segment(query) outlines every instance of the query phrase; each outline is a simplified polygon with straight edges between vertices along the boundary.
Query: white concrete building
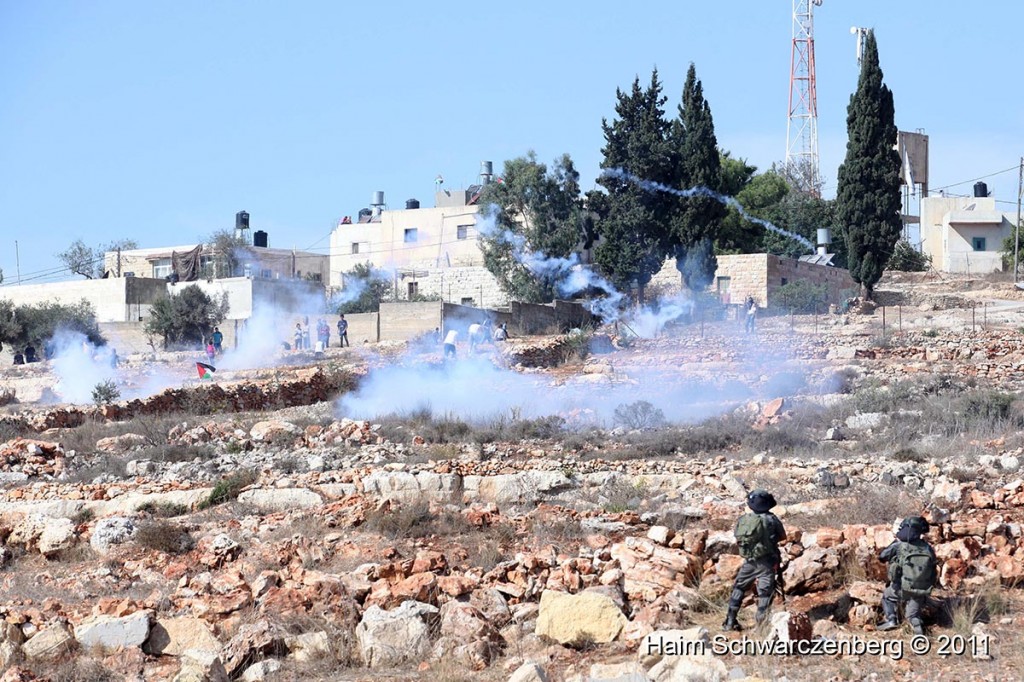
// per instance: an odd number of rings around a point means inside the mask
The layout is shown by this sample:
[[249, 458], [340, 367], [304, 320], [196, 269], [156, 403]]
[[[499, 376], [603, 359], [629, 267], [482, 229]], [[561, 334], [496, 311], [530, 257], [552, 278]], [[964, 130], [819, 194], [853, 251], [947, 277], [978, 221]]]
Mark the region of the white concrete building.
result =
[[[261, 279], [293, 279], [308, 280], [326, 284], [329, 275], [329, 255], [294, 250], [249, 246], [239, 252], [237, 256], [240, 261], [238, 271], [233, 275]], [[156, 247], [105, 253], [104, 266], [111, 277], [129, 276], [165, 279], [173, 272], [172, 254], [187, 254], [200, 245], [187, 245]], [[217, 256], [209, 245], [203, 245], [200, 261], [201, 278], [216, 279], [214, 264]]]
[[367, 263], [392, 273], [394, 290], [397, 300], [406, 300], [421, 296], [434, 296], [453, 303], [493, 306], [508, 303], [494, 278], [483, 265], [483, 255], [479, 246], [476, 218], [480, 208], [475, 204], [480, 187], [475, 185], [468, 190], [446, 190], [435, 193], [435, 207], [421, 207], [411, 199], [404, 210], [377, 210], [365, 213], [352, 222], [341, 221], [332, 233], [330, 240], [330, 285], [335, 288], [344, 288], [344, 274], [359, 264]]
[[921, 200], [921, 235], [923, 252], [931, 257], [933, 267], [939, 271], [972, 274], [988, 273], [1003, 270], [1001, 253], [1004, 239], [1012, 234], [1014, 217], [997, 210], [994, 197], [955, 197], [929, 196]]

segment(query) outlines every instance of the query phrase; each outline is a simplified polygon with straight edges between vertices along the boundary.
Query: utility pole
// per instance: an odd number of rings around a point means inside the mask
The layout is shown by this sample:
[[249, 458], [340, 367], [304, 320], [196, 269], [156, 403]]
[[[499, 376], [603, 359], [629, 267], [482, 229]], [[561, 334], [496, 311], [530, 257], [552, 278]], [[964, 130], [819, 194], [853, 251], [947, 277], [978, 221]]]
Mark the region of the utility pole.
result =
[[116, 277], [120, 278], [122, 274], [121, 269], [121, 248], [119, 245], [116, 251], [117, 256], [116, 269]]
[[1015, 229], [1014, 271], [1014, 283], [1018, 283], [1018, 265], [1019, 243], [1019, 234], [1021, 227], [1022, 196], [1024, 196], [1024, 157], [1021, 156], [1019, 170], [1017, 213]]
[[16, 263], [18, 282], [19, 286], [21, 284], [20, 261], [20, 252], [18, 242], [19, 241], [15, 240], [16, 252]]

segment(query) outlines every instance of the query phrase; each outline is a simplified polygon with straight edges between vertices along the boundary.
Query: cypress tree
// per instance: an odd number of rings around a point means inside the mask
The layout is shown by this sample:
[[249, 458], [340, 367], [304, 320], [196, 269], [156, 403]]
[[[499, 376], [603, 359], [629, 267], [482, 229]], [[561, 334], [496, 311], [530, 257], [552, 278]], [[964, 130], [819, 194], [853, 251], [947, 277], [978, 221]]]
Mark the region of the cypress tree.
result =
[[[607, 197], [600, 202], [599, 219], [595, 228], [602, 238], [594, 253], [595, 262], [612, 283], [622, 290], [636, 284], [640, 300], [644, 298], [644, 288], [664, 262], [664, 245], [667, 240], [667, 214], [671, 203], [665, 194], [645, 191], [630, 181], [618, 177], [605, 175], [597, 181], [607, 189]], [[656, 68], [646, 89], [642, 88], [639, 79], [635, 79], [629, 92], [616, 91], [615, 119], [611, 122], [603, 119], [602, 126], [605, 139], [601, 168], [623, 170], [642, 179], [663, 182], [671, 181], [671, 170], [665, 142], [668, 130], [663, 108], [665, 100]]]
[[[721, 162], [710, 107], [703, 95], [702, 82], [696, 78], [695, 66], [691, 63], [688, 70], [677, 118], [672, 124], [669, 136], [669, 142], [674, 173], [673, 184], [681, 188], [700, 186], [719, 192], [721, 185]], [[685, 198], [676, 198], [666, 251], [674, 257], [686, 287], [697, 292], [706, 288], [713, 279], [717, 264], [712, 245], [717, 238], [728, 211], [724, 204], [704, 195]]]
[[900, 158], [895, 146], [897, 140], [892, 93], [884, 83], [879, 61], [876, 39], [872, 31], [866, 35], [857, 90], [850, 98], [847, 117], [848, 139], [845, 160], [839, 168], [836, 205], [837, 222], [844, 228], [847, 248], [847, 262], [852, 279], [862, 285], [869, 300], [901, 234], [899, 176]]

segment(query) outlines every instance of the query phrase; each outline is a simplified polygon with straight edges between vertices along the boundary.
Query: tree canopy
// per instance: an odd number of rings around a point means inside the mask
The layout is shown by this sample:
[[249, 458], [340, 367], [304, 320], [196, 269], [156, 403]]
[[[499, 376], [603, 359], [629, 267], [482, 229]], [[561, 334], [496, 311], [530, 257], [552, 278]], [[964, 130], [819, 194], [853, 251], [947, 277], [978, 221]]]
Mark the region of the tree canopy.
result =
[[392, 277], [385, 271], [375, 268], [370, 262], [356, 264], [352, 269], [344, 273], [343, 279], [344, 287], [331, 307], [336, 307], [337, 314], [353, 314], [379, 311], [381, 302], [392, 295]]
[[900, 157], [894, 146], [897, 140], [892, 93], [884, 83], [875, 36], [870, 30], [865, 37], [861, 69], [857, 89], [851, 96], [847, 116], [848, 139], [845, 160], [839, 169], [836, 205], [837, 221], [844, 227], [847, 250], [847, 264], [852, 278], [863, 286], [869, 299], [873, 294], [873, 290], [891, 256], [902, 231], [900, 212]]
[[72, 273], [91, 279], [103, 277], [105, 272], [105, 254], [111, 251], [136, 249], [139, 245], [132, 239], [121, 239], [93, 247], [87, 246], [82, 239], [76, 239], [63, 251], [55, 255], [59, 261]]
[[32, 305], [14, 305], [9, 299], [0, 299], [0, 348], [4, 343], [18, 350], [30, 345], [42, 350], [51, 338], [60, 330], [80, 332], [94, 345], [103, 345], [105, 340], [99, 329], [93, 306], [85, 299], [73, 304], [50, 301]]
[[223, 294], [219, 301], [214, 300], [196, 285], [183, 286], [177, 294], [160, 298], [152, 305], [150, 315], [145, 324], [145, 330], [149, 333], [161, 336], [165, 348], [194, 348], [199, 346], [212, 335], [213, 329], [225, 319], [229, 309], [227, 295]]
[[531, 151], [525, 156], [505, 161], [502, 182], [486, 185], [478, 202], [485, 220], [494, 220], [494, 227], [481, 232], [480, 238], [485, 265], [508, 295], [517, 300], [540, 303], [549, 302], [555, 298], [560, 271], [547, 268], [531, 267], [522, 256], [542, 255], [548, 258], [569, 258], [585, 239], [586, 218], [580, 193], [579, 175], [568, 153], [556, 159], [551, 168], [537, 161], [535, 152]]
[[[700, 186], [719, 193], [721, 186], [721, 164], [710, 106], [704, 98], [702, 83], [696, 76], [695, 66], [691, 63], [687, 74], [677, 118], [672, 124], [668, 139], [674, 170], [674, 185], [681, 188]], [[726, 206], [716, 199], [703, 195], [677, 197], [672, 211], [668, 245], [686, 287], [694, 291], [700, 291], [707, 287], [713, 279], [717, 264], [712, 245], [718, 236], [727, 212]]]
[[[615, 175], [603, 174], [598, 181], [607, 191], [606, 197], [593, 203], [591, 207], [599, 215], [596, 228], [601, 239], [594, 251], [594, 261], [612, 283], [622, 291], [635, 284], [642, 300], [644, 288], [663, 265], [668, 238], [668, 214], [674, 200], [661, 193], [648, 192], [627, 179]], [[621, 170], [645, 180], [672, 184], [674, 171], [666, 140], [670, 125], [664, 118], [664, 98], [657, 70], [653, 70], [650, 83], [643, 89], [637, 76], [629, 91], [616, 90], [615, 119], [601, 121], [605, 142], [601, 169]]]

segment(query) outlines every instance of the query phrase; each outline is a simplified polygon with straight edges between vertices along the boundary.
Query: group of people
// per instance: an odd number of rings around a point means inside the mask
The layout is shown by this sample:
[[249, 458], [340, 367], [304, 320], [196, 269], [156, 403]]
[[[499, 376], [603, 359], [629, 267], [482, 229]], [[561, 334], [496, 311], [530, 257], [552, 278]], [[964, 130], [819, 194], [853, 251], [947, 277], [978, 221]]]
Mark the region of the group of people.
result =
[[[750, 512], [739, 517], [734, 531], [740, 554], [745, 559], [735, 578], [723, 627], [727, 631], [741, 631], [738, 616], [744, 596], [751, 586], [755, 586], [757, 598], [756, 623], [760, 625], [767, 619], [776, 590], [782, 590], [780, 543], [786, 539], [786, 532], [780, 519], [770, 511], [777, 504], [773, 494], [757, 488], [749, 493], [746, 501]], [[915, 635], [924, 635], [923, 607], [937, 580], [938, 573], [935, 551], [923, 537], [929, 532], [929, 524], [923, 517], [915, 516], [903, 519], [895, 535], [896, 540], [880, 552], [879, 559], [888, 565], [887, 584], [882, 597], [883, 622], [877, 626], [880, 632], [897, 628], [900, 623], [900, 606], [905, 604], [905, 616]]]
[[15, 351], [13, 358], [13, 365], [19, 365], [38, 362], [42, 359], [37, 356], [35, 348], [30, 344], [23, 351]]
[[[492, 328], [491, 318], [485, 318], [482, 323], [474, 323], [469, 326], [466, 333], [469, 346], [469, 352], [474, 353], [481, 344], [491, 342], [507, 341], [509, 337], [507, 324], [503, 323], [496, 328]], [[457, 344], [460, 334], [457, 329], [449, 329], [443, 339], [443, 358], [455, 359], [457, 352]], [[434, 342], [439, 344], [442, 340], [440, 327], [436, 327], [433, 333]]]
[[[309, 321], [307, 317], [303, 322], [297, 322], [294, 329], [292, 349], [297, 351], [314, 349], [311, 340]], [[320, 348], [325, 349], [330, 347], [331, 325], [321, 317], [316, 323], [315, 333], [317, 342], [321, 344]], [[336, 325], [339, 338], [339, 347], [350, 346], [348, 335], [349, 323], [342, 313]]]
[[216, 326], [206, 344], [205, 350], [207, 358], [210, 364], [213, 364], [215, 357], [223, 353], [223, 334]]

